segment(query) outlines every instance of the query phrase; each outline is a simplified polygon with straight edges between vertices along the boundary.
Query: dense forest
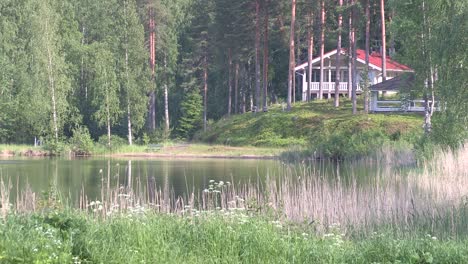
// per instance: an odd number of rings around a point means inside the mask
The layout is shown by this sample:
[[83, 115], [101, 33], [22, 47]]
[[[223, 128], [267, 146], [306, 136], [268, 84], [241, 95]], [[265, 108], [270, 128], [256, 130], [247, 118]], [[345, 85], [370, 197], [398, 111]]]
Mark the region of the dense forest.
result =
[[0, 0], [0, 143], [32, 143], [35, 137], [48, 141], [64, 141], [76, 134], [89, 133], [93, 139], [110, 143], [111, 135], [120, 136], [131, 144], [145, 136], [157, 141], [166, 138], [191, 138], [197, 130], [207, 129], [212, 121], [230, 115], [252, 111], [267, 111], [271, 104], [285, 102], [290, 109], [300, 95], [295, 84], [294, 66], [338, 47], [349, 49], [380, 50], [415, 69], [417, 84], [414, 92], [443, 102], [444, 108], [431, 124], [432, 111], [426, 111], [426, 133], [432, 133], [444, 143], [454, 145], [466, 139], [468, 104], [467, 42], [468, 4], [464, 1], [440, 0], [335, 0], [110, 0]]

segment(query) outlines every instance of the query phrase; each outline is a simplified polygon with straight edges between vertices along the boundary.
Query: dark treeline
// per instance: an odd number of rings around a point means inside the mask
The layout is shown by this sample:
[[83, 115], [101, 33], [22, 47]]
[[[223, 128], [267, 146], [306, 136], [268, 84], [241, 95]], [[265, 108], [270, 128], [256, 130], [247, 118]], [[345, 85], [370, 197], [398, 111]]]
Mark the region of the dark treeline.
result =
[[[446, 100], [455, 103], [441, 118], [452, 124], [454, 132], [466, 127], [466, 107], [459, 99], [466, 97], [466, 44], [466, 4], [440, 0], [395, 1], [371, 0], [169, 0], [21, 0], [0, 0], [0, 143], [32, 143], [35, 136], [50, 141], [63, 141], [77, 132], [88, 131], [95, 140], [102, 137], [110, 144], [111, 134], [127, 138], [129, 145], [146, 134], [156, 140], [166, 137], [191, 138], [197, 130], [206, 129], [210, 120], [217, 120], [224, 116], [251, 111], [267, 111], [270, 103], [287, 102], [289, 108], [299, 97], [295, 77], [290, 67], [338, 47], [380, 50], [383, 43], [391, 55], [398, 54], [400, 60], [413, 67], [423, 83], [429, 84], [420, 89], [427, 96], [446, 94]], [[386, 35], [382, 36], [381, 4], [385, 5], [384, 21], [388, 28]], [[435, 74], [441, 84], [439, 89], [434, 79]], [[455, 46], [448, 52], [443, 45]]]

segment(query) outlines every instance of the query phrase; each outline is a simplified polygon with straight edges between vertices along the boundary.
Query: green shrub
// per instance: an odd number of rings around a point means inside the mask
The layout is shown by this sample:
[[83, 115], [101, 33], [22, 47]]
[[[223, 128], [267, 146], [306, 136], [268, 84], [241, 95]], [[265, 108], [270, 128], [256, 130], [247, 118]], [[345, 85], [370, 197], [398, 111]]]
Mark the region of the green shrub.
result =
[[70, 139], [70, 145], [71, 149], [75, 154], [80, 155], [89, 155], [91, 152], [94, 146], [94, 144], [89, 132], [88, 128], [83, 126], [81, 126], [73, 130], [73, 135]]
[[98, 140], [98, 144], [102, 146], [103, 147], [109, 148], [111, 150], [115, 150], [122, 146], [127, 144], [127, 140], [116, 135], [111, 135], [111, 144], [109, 147], [108, 142], [108, 136], [106, 135], [101, 135]]
[[42, 147], [42, 149], [48, 152], [49, 152], [50, 155], [60, 155], [68, 151], [69, 151], [69, 147], [66, 143], [59, 141], [54, 140], [56, 139], [48, 139]]

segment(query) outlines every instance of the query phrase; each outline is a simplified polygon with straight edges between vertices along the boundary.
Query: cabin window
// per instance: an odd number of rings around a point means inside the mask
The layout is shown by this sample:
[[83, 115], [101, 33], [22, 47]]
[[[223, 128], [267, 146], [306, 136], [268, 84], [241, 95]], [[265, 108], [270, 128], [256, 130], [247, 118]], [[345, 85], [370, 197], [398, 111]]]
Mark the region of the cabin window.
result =
[[340, 76], [341, 82], [347, 82], [348, 80], [348, 70], [341, 70]]
[[331, 80], [329, 81], [334, 82], [336, 81], [336, 72], [337, 71], [333, 70], [331, 72]]
[[312, 72], [312, 82], [320, 82], [320, 70], [318, 69], [313, 69]]

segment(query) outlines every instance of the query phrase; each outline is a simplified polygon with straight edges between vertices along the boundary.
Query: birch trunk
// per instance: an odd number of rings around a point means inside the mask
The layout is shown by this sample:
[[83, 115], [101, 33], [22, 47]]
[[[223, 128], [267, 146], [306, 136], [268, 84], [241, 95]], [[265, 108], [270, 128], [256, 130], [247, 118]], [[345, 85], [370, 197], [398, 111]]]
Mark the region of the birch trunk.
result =
[[[352, 97], [352, 23], [353, 19], [351, 14], [349, 14], [348, 25], [348, 41], [349, 39], [348, 48], [348, 80], [347, 84], [348, 92], [347, 94], [349, 99], [353, 98]], [[348, 4], [352, 4], [352, 0], [348, 0]]]
[[208, 80], [208, 72], [207, 57], [205, 53], [204, 60], [204, 74], [203, 72], [204, 80], [204, 86], [203, 105], [203, 126], [205, 132], [207, 129], [207, 99], [208, 83], [207, 78]]
[[[430, 134], [432, 130], [432, 116], [434, 111], [435, 93], [434, 91], [435, 73], [432, 63], [432, 58], [431, 53], [427, 45], [431, 38], [431, 30], [428, 20], [426, 12], [427, 12], [426, 1], [423, 0], [422, 3], [423, 27], [421, 39], [422, 41], [422, 49], [424, 60], [427, 62], [425, 66], [426, 67], [424, 71], [426, 76], [426, 81], [424, 95], [425, 105], [425, 109], [424, 128], [425, 134]], [[431, 98], [431, 102], [429, 102], [429, 95]]]
[[385, 5], [384, 0], [381, 0], [381, 27], [382, 37], [381, 35], [382, 41], [382, 81], [385, 81], [387, 77], [386, 68], [386, 35], [385, 16]]
[[[335, 86], [334, 105], [335, 107], [339, 107], [339, 92], [340, 76], [341, 56], [341, 48], [342, 22], [342, 12], [340, 9], [338, 17], [338, 29], [337, 44], [336, 65], [336, 75]], [[339, 0], [339, 7], [341, 8], [343, 5], [343, 0]]]
[[[125, 71], [126, 79], [127, 99], [127, 117], [128, 137], [128, 141], [129, 145], [132, 145], [133, 141], [132, 132], [131, 109], [130, 104], [131, 104], [130, 95], [129, 79], [128, 64], [128, 30], [126, 27], [124, 37], [125, 41], [124, 46], [125, 44]], [[127, 1], [125, 1], [124, 4], [124, 13], [125, 21], [127, 18]]]
[[[370, 84], [369, 75], [369, 63], [370, 43], [370, 0], [366, 0], [365, 14], [366, 18], [365, 40], [365, 50], [366, 54], [365, 55], [366, 71], [365, 71], [367, 75], [366, 77], [369, 81], [366, 85]], [[364, 95], [364, 110], [367, 114], [369, 111], [369, 87], [363, 87]]]
[[269, 0], [266, 0], [264, 10], [265, 10], [264, 27], [264, 41], [263, 46], [264, 44], [263, 61], [263, 112], [267, 112], [268, 110], [267, 102], [268, 92], [268, 60], [269, 52], [268, 54], [269, 42], [269, 35], [268, 37], [269, 31]]
[[319, 91], [318, 98], [323, 100], [323, 96], [324, 68], [324, 55], [325, 43], [324, 45], [325, 39], [325, 4], [324, 0], [321, 0], [321, 24], [320, 45], [320, 72]]
[[[80, 84], [81, 90], [84, 90], [85, 92], [85, 99], [88, 99], [88, 89], [84, 79], [84, 55], [82, 55], [81, 58], [80, 77]], [[82, 48], [84, 47], [85, 43], [85, 26], [82, 26], [82, 37], [81, 44]]]
[[164, 99], [165, 105], [164, 109], [165, 113], [165, 131], [166, 135], [169, 135], [170, 124], [169, 121], [169, 114], [168, 97], [168, 87], [166, 82], [164, 85]]
[[291, 18], [290, 39], [290, 55], [288, 79], [288, 89], [287, 106], [287, 110], [291, 110], [292, 106], [291, 104], [292, 100], [292, 90], [294, 89], [293, 85], [293, 81], [295, 61], [295, 53], [294, 49], [295, 45], [294, 40], [294, 32], [296, 12], [296, 0], [292, 0], [292, 9]]
[[260, 100], [260, 88], [261, 84], [260, 77], [261, 79], [260, 66], [260, 0], [256, 0], [256, 10], [255, 31], [255, 104], [254, 109], [255, 107], [255, 112], [258, 112], [261, 105]]
[[49, 30], [48, 21], [47, 19], [45, 24], [46, 38], [47, 53], [48, 61], [48, 72], [49, 88], [51, 93], [52, 109], [53, 122], [54, 136], [56, 141], [58, 141], [58, 121], [57, 106], [56, 97], [55, 80], [54, 75], [53, 64], [52, 53], [50, 47], [50, 41]]
[[165, 135], [168, 136], [169, 134], [170, 124], [169, 115], [168, 90], [167, 79], [168, 79], [166, 75], [167, 75], [167, 62], [165, 57], [164, 59], [164, 72], [165, 76], [164, 91], [164, 107], [165, 125]]
[[234, 113], [237, 114], [238, 112], [238, 92], [239, 74], [239, 64], [237, 61], [235, 64], [234, 89]]
[[232, 115], [231, 114], [232, 104], [232, 88], [231, 77], [232, 61], [232, 57], [231, 50], [229, 47], [228, 54], [228, 116]]
[[246, 111], [246, 96], [248, 84], [249, 79], [248, 78], [248, 72], [246, 71], [245, 64], [242, 69], [243, 69], [242, 72], [244, 74], [240, 74], [243, 76], [242, 95], [242, 104], [241, 109], [242, 113], [245, 113]]
[[[356, 7], [355, 9], [354, 5], [351, 12], [352, 21], [351, 26], [351, 37], [352, 61], [351, 59], [352, 69], [352, 110], [353, 114], [357, 114], [357, 67], [356, 63], [357, 61], [357, 57], [356, 38], [355, 33], [356, 35], [356, 29], [354, 24], [356, 23], [355, 18], [356, 20]], [[355, 4], [355, 0], [353, 0], [352, 3], [353, 5]]]
[[313, 26], [313, 14], [312, 10], [309, 11], [308, 20], [308, 33], [307, 31], [308, 37], [308, 73], [307, 94], [306, 99], [308, 103], [311, 99], [311, 92], [312, 74], [312, 70], [313, 50], [314, 41]]
[[[109, 86], [107, 82], [108, 81], [105, 82], [106, 88], [106, 118], [107, 128], [108, 144], [108, 148], [112, 147], [111, 146], [111, 126], [110, 111], [110, 107], [109, 90]], [[105, 77], [107, 81], [107, 75], [107, 74], [105, 74]]]

